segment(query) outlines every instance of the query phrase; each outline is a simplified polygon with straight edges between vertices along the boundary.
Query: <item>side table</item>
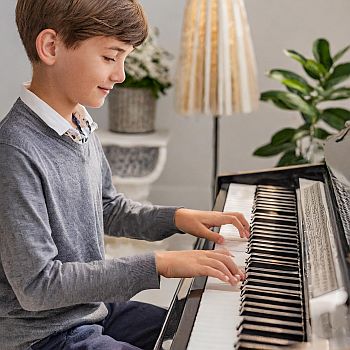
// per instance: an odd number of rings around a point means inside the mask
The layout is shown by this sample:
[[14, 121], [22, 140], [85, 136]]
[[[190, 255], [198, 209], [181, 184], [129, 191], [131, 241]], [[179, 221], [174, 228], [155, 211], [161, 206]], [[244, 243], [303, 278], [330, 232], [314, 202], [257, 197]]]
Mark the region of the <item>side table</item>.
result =
[[166, 130], [161, 130], [145, 134], [131, 134], [117, 133], [105, 130], [96, 130], [100, 139], [105, 153], [110, 165], [114, 184], [119, 192], [123, 193], [129, 198], [142, 203], [149, 203], [147, 199], [150, 192], [151, 186], [159, 177], [164, 168], [167, 155], [167, 146], [169, 139], [169, 132]]

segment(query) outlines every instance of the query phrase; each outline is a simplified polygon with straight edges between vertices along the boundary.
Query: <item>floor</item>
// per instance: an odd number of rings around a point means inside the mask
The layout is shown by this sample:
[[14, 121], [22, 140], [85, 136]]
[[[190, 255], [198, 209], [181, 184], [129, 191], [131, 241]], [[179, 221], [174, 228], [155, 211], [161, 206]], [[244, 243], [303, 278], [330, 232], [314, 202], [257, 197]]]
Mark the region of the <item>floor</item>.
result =
[[[141, 254], [151, 252], [157, 250], [187, 250], [192, 248], [196, 238], [189, 235], [176, 234], [160, 242], [150, 242], [135, 240], [124, 238], [115, 238], [107, 236], [105, 240], [106, 254], [106, 258], [120, 257]], [[131, 299], [134, 300], [145, 302], [167, 308], [170, 304], [180, 279], [172, 278], [172, 279], [161, 277], [161, 285], [159, 290], [146, 290], [139, 293]]]

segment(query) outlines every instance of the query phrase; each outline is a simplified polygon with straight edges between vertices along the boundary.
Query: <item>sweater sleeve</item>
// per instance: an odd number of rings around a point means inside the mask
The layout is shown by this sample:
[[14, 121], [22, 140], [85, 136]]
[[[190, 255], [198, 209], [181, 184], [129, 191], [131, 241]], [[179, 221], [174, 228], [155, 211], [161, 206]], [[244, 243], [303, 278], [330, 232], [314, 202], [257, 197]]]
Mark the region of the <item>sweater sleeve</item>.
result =
[[103, 205], [105, 233], [112, 236], [120, 236], [151, 241], [161, 240], [170, 236], [176, 233], [183, 233], [176, 227], [174, 218], [175, 212], [180, 207], [149, 205], [144, 205], [126, 198], [124, 194], [117, 192], [112, 182], [112, 176], [111, 169], [101, 147], [102, 159], [103, 197]]
[[23, 309], [31, 311], [39, 311], [92, 302], [107, 302], [128, 300], [140, 291], [146, 289], [159, 288], [159, 281], [153, 254], [149, 254], [121, 259], [116, 259], [84, 262], [62, 261], [57, 258], [59, 252], [52, 235], [46, 202], [41, 180], [43, 174], [26, 154], [14, 147], [0, 143], [0, 265], [0, 284], [10, 284], [15, 295]]

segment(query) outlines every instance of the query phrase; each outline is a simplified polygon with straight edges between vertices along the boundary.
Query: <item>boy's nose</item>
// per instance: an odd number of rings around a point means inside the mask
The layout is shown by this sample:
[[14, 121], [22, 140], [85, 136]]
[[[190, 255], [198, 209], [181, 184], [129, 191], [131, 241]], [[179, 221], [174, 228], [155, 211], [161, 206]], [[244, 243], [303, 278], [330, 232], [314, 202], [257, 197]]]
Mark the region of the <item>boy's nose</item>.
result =
[[117, 83], [121, 83], [125, 80], [125, 76], [124, 65], [117, 67], [116, 68], [112, 73], [110, 78], [113, 82]]

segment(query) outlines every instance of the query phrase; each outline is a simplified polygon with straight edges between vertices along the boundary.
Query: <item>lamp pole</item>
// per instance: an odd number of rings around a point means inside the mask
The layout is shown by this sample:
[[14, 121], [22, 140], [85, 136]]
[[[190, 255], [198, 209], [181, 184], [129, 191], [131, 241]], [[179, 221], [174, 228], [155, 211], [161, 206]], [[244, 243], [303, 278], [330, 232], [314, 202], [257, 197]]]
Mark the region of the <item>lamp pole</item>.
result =
[[212, 205], [213, 207], [215, 203], [216, 193], [215, 191], [216, 187], [216, 180], [218, 173], [219, 153], [219, 120], [220, 116], [219, 115], [215, 115], [213, 119], [213, 159], [212, 180]]

